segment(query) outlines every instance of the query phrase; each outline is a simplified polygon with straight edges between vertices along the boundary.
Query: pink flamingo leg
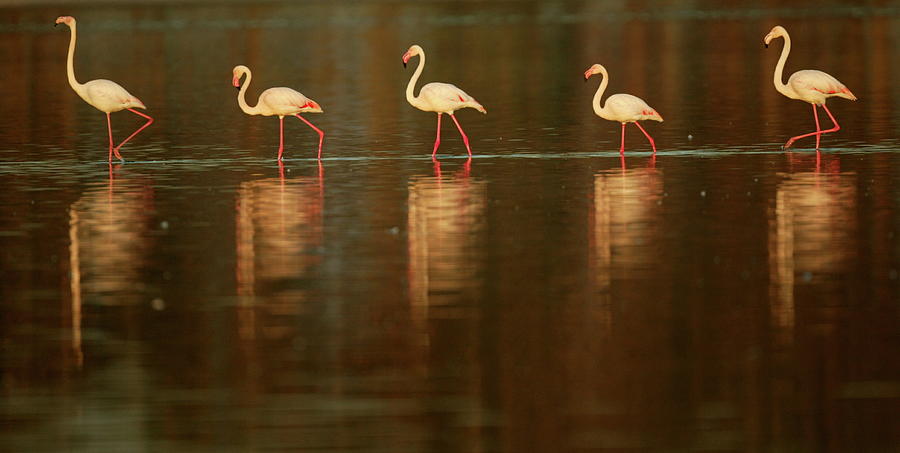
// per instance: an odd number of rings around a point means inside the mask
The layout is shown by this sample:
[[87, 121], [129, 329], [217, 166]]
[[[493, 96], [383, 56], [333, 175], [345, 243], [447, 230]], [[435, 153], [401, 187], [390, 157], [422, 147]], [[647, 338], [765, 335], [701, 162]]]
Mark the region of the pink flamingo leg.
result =
[[834, 127], [830, 129], [821, 131], [821, 134], [830, 133], [835, 132], [840, 130], [840, 126], [839, 125], [825, 104], [823, 103], [821, 106], [826, 112], [833, 123]]
[[[788, 140], [788, 142], [783, 146], [783, 150], [789, 148], [796, 140], [807, 137], [815, 135], [817, 136], [817, 150], [818, 148], [818, 137], [823, 134], [828, 133], [839, 131], [840, 127], [826, 106], [823, 103], [822, 106], [825, 110], [834, 124], [833, 128], [825, 130], [817, 130], [816, 132], [809, 133], [794, 137]], [[813, 105], [814, 113], [817, 119], [817, 112], [815, 112], [816, 105]], [[818, 123], [816, 128], [818, 129]]]
[[643, 133], [647, 138], [651, 145], [654, 155], [656, 152], [655, 141], [638, 122], [634, 122], [634, 123]]
[[438, 150], [440, 143], [440, 137], [441, 121], [442, 113], [438, 113], [437, 116], [437, 130], [436, 137], [433, 149], [432, 157], [434, 158], [436, 155], [436, 151]]
[[625, 131], [626, 123], [622, 123], [621, 134], [621, 139], [620, 154], [624, 155], [625, 139]]
[[284, 147], [283, 142], [284, 142], [283, 131], [283, 116], [279, 116], [280, 124], [280, 135], [279, 150], [277, 160], [280, 161], [282, 160], [283, 151]]
[[450, 115], [457, 127], [463, 139], [465, 145], [467, 149], [469, 157], [470, 156], [472, 156], [471, 148], [470, 147], [468, 138], [455, 117], [455, 115], [451, 113]]
[[128, 110], [133, 113], [143, 117], [148, 120], [144, 125], [139, 128], [117, 146], [113, 150], [117, 158], [124, 162], [124, 160], [119, 151], [123, 145], [129, 141], [137, 135], [143, 130], [149, 126], [154, 122], [153, 118], [136, 110], [128, 108]]
[[108, 162], [111, 164], [114, 146], [112, 134], [111, 125], [110, 113], [106, 113], [108, 126], [109, 143], [109, 147]]
[[324, 132], [315, 126], [310, 122], [298, 114], [294, 115], [304, 122], [309, 126], [315, 130], [319, 134], [319, 138], [318, 159], [322, 160], [321, 159], [322, 155], [322, 147], [324, 136]]
[[814, 117], [816, 125], [816, 148], [814, 148], [818, 151], [820, 147], [821, 129], [816, 106], [815, 104], [811, 104], [813, 105], [813, 109]]

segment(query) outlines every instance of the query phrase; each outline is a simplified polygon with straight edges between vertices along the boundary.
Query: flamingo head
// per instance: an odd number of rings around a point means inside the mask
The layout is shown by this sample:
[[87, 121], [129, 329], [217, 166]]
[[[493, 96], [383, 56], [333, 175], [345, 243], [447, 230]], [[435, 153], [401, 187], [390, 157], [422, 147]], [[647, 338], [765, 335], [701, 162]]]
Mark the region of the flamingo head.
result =
[[414, 56], [420, 55], [424, 50], [418, 45], [413, 45], [403, 54], [402, 59], [405, 68], [410, 58]]
[[769, 43], [774, 39], [788, 35], [786, 29], [779, 25], [774, 27], [773, 27], [771, 31], [766, 35], [764, 39], [765, 47], [768, 47]]
[[61, 16], [57, 18], [55, 22], [55, 26], [60, 24], [64, 24], [70, 27], [74, 25], [76, 23], [75, 19], [71, 16]]
[[243, 65], [238, 65], [233, 68], [233, 74], [232, 85], [237, 89], [241, 89], [241, 79], [244, 74], [249, 74], [249, 68]]
[[585, 71], [584, 76], [585, 81], [587, 81], [591, 76], [595, 74], [599, 74], [604, 72], [604, 69], [602, 65], [598, 64], [594, 64]]

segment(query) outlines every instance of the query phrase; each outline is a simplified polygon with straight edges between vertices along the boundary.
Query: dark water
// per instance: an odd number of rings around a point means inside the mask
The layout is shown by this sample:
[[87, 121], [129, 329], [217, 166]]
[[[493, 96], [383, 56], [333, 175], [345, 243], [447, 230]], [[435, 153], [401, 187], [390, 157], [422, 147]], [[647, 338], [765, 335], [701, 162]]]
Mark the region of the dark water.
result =
[[[723, 5], [711, 2], [311, 3], [0, 7], [0, 273], [0, 451], [210, 451], [521, 452], [525, 451], [900, 452], [900, 278], [900, 6], [891, 2]], [[106, 166], [105, 118], [70, 91], [64, 74], [68, 33], [51, 25], [61, 13], [79, 18], [78, 77], [114, 79], [142, 99], [157, 122], [122, 149], [128, 163]], [[763, 50], [762, 38], [775, 23], [787, 26], [795, 45], [786, 72], [817, 67], [841, 79], [861, 100], [829, 102], [843, 129], [824, 138], [820, 156], [804, 140], [792, 154], [778, 148], [788, 137], [812, 130], [809, 106], [776, 93], [770, 79], [782, 43]], [[469, 162], [454, 127], [446, 122], [439, 168], [429, 160], [435, 117], [409, 107], [402, 94], [413, 68], [402, 69], [399, 56], [415, 42], [430, 56], [422, 81], [453, 81], [477, 98], [491, 113], [459, 112], [477, 156]], [[298, 120], [287, 119], [285, 167], [276, 166], [277, 120], [241, 114], [229, 79], [236, 63], [255, 70], [249, 98], [269, 86], [292, 86], [322, 104], [326, 113], [307, 117], [326, 132], [324, 161], [315, 162], [316, 135]], [[647, 126], [661, 150], [654, 159], [640, 133], [629, 127], [627, 158], [618, 158], [619, 126], [595, 117], [589, 105], [598, 81], [582, 82], [582, 72], [594, 62], [611, 71], [610, 90], [641, 96], [667, 119]], [[142, 123], [126, 111], [112, 115], [120, 139]]]

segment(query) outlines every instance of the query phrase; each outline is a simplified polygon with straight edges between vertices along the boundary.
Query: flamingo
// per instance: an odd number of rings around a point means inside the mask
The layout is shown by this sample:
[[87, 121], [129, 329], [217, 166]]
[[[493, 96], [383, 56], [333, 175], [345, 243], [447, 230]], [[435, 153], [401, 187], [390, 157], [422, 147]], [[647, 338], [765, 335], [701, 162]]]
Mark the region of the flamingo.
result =
[[604, 106], [601, 107], [601, 98], [608, 84], [609, 77], [605, 68], [599, 64], [594, 64], [584, 72], [585, 82], [594, 74], [601, 74], [603, 79], [593, 98], [592, 104], [595, 114], [604, 119], [620, 122], [622, 126], [621, 131], [621, 140], [620, 153], [624, 155], [625, 135], [625, 128], [627, 123], [634, 123], [643, 133], [650, 143], [654, 153], [656, 149], [654, 140], [638, 122], [642, 120], [650, 120], [663, 122], [661, 115], [640, 98], [629, 94], [615, 94], [608, 97]]
[[[840, 127], [834, 117], [825, 104], [827, 98], [835, 96], [855, 101], [857, 98], [847, 87], [832, 76], [824, 72], [816, 70], [800, 70], [791, 75], [786, 85], [782, 81], [782, 76], [784, 65], [791, 49], [791, 41], [788, 32], [781, 26], [775, 26], [764, 38], [765, 48], [774, 38], [783, 37], [785, 42], [774, 72], [773, 82], [777, 91], [789, 98], [801, 100], [811, 104], [816, 124], [816, 131], [790, 138], [782, 148], [787, 150], [796, 140], [815, 135], [816, 139], [816, 150], [819, 150], [820, 138], [822, 134], [839, 131]], [[831, 129], [821, 130], [818, 117], [817, 106], [822, 106], [835, 126]]]
[[[108, 162], [112, 161], [113, 154], [124, 163], [124, 160], [119, 151], [122, 146], [148, 126], [153, 123], [153, 118], [134, 109], [146, 109], [145, 105], [136, 97], [132, 95], [120, 85], [112, 81], [104, 79], [91, 80], [81, 85], [74, 76], [74, 56], [77, 37], [76, 32], [76, 21], [74, 17], [68, 16], [60, 16], [55, 20], [55, 25], [64, 24], [70, 28], [71, 34], [67, 59], [67, 73], [68, 81], [73, 90], [86, 102], [106, 114], [109, 136], [109, 151]], [[125, 109], [146, 119], [148, 121], [117, 146], [114, 145], [111, 127], [110, 113], [117, 112]]]
[[452, 84], [436, 82], [428, 83], [421, 88], [418, 96], [414, 96], [414, 88], [423, 70], [425, 62], [425, 53], [420, 45], [412, 45], [402, 56], [403, 65], [406, 66], [410, 58], [418, 55], [420, 59], [418, 66], [411, 78], [406, 89], [406, 99], [413, 106], [423, 111], [437, 113], [437, 132], [433, 150], [432, 157], [435, 157], [440, 144], [440, 136], [441, 118], [443, 113], [449, 114], [458, 128], [470, 157], [472, 154], [468, 138], [455, 117], [454, 111], [464, 108], [473, 108], [484, 114], [488, 113], [486, 109], [472, 97], [459, 88]]
[[[251, 107], [246, 103], [245, 95], [252, 78], [252, 74], [249, 68], [243, 65], [233, 67], [233, 86], [239, 90], [238, 103], [242, 111], [249, 115], [258, 115], [267, 116], [278, 115], [280, 123], [280, 141], [277, 161], [282, 161], [284, 146], [283, 120], [286, 115], [294, 115], [305, 123], [319, 134], [318, 159], [321, 159], [324, 132], [300, 115], [300, 113], [319, 113], [323, 111], [319, 104], [300, 93], [290, 88], [282, 87], [269, 88], [262, 92], [259, 96], [256, 106]], [[241, 85], [241, 77], [246, 75], [246, 82]]]

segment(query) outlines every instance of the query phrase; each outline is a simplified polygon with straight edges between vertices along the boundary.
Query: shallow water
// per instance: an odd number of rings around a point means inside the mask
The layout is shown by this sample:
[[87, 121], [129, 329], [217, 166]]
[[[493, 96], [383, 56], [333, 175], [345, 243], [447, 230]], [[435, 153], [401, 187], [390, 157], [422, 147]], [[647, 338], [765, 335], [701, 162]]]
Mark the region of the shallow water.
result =
[[[323, 3], [0, 7], [0, 49], [6, 77], [0, 89], [0, 451], [213, 451], [250, 450], [462, 452], [583, 451], [885, 452], [900, 449], [898, 303], [900, 299], [900, 139], [900, 8], [891, 3], [718, 6], [718, 2]], [[157, 122], [122, 149], [126, 164], [106, 165], [105, 118], [70, 91], [64, 74], [68, 33], [51, 25], [60, 13], [80, 19], [76, 71], [80, 79], [115, 79], [144, 101]], [[775, 93], [770, 77], [782, 43], [763, 49], [762, 37], [777, 22], [789, 28], [794, 44], [786, 70], [823, 69], [847, 84], [861, 100], [828, 102], [843, 130], [824, 137], [818, 156], [808, 139], [786, 154], [779, 144], [814, 127], [808, 106]], [[430, 159], [435, 117], [409, 107], [402, 94], [413, 68], [402, 69], [399, 57], [412, 42], [422, 44], [429, 57], [422, 81], [453, 81], [484, 104], [490, 113], [459, 112], [476, 154], [470, 161], [451, 122], [445, 120], [439, 164]], [[323, 105], [325, 113], [306, 117], [326, 132], [324, 159], [316, 163], [314, 132], [296, 119], [286, 119], [286, 163], [276, 165], [278, 121], [244, 115], [236, 106], [230, 68], [245, 63], [255, 71], [249, 99], [269, 86], [292, 86]], [[629, 126], [626, 157], [618, 154], [619, 126], [595, 117], [589, 103], [599, 81], [582, 82], [583, 70], [597, 61], [608, 67], [611, 91], [638, 94], [667, 119], [646, 126], [660, 148], [654, 158], [642, 134]], [[126, 111], [112, 116], [118, 140], [142, 123]]]

